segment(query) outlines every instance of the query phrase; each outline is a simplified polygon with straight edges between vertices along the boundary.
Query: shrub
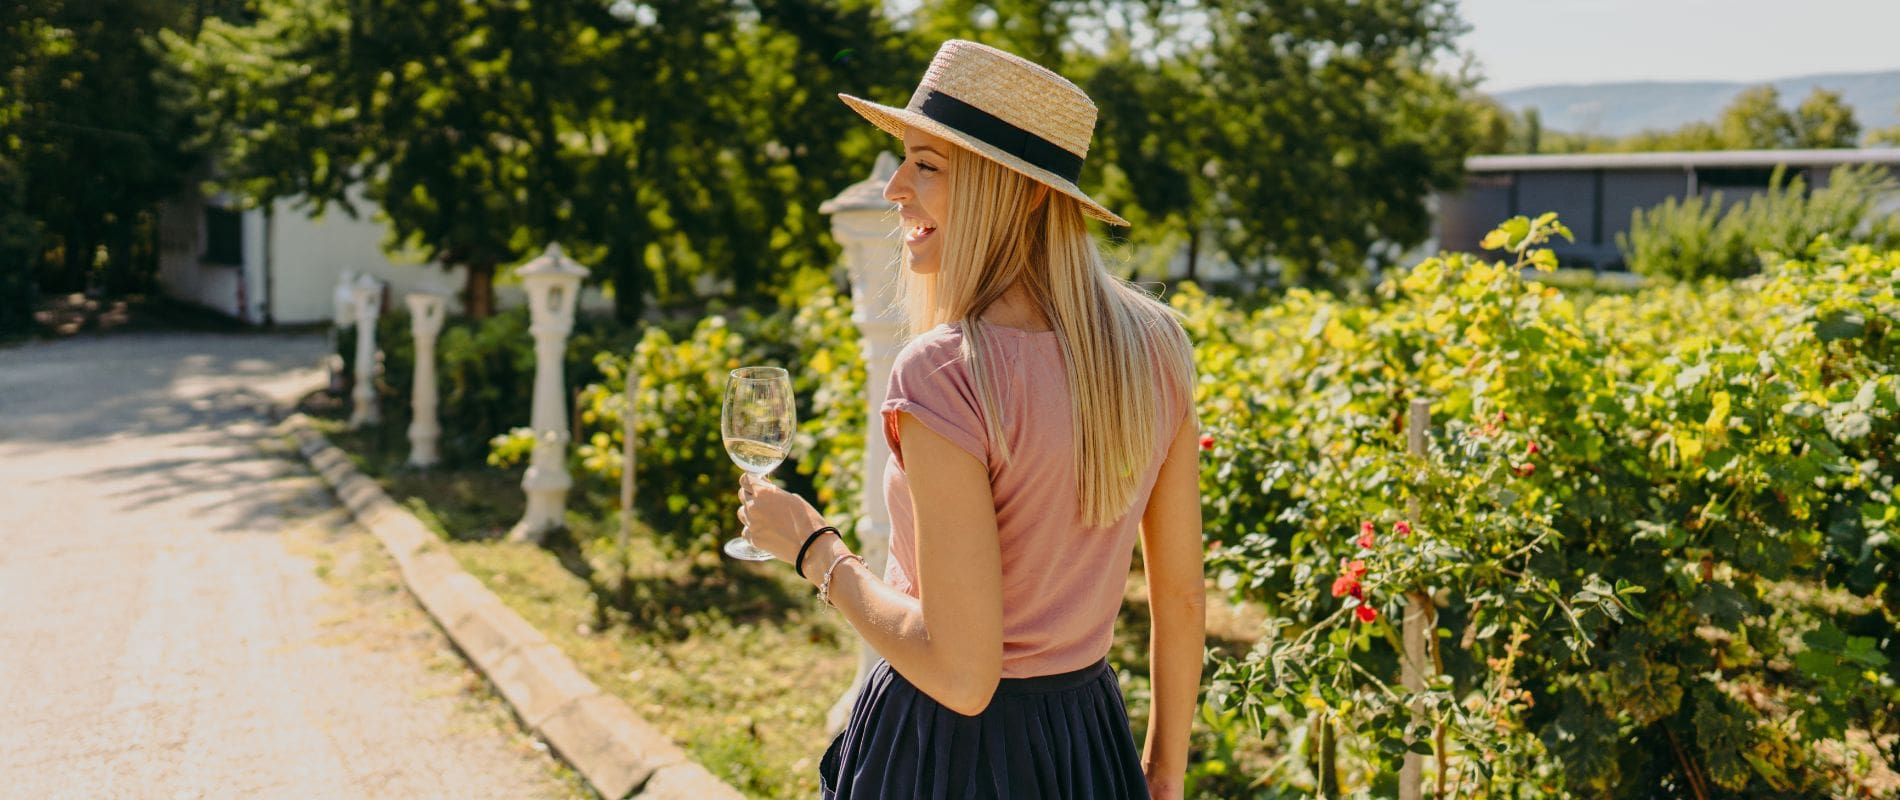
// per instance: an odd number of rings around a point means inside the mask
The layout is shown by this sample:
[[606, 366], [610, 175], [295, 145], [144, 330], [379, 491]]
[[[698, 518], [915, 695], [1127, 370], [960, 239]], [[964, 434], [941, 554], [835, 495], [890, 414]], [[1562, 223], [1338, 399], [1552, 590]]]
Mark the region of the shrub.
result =
[[800, 429], [792, 456], [772, 477], [793, 490], [816, 496], [819, 507], [843, 530], [852, 531], [861, 498], [861, 468], [864, 428], [864, 371], [849, 299], [828, 286], [810, 295], [797, 309], [764, 316], [749, 312], [704, 317], [685, 338], [677, 339], [660, 329], [649, 329], [627, 358], [607, 351], [595, 357], [602, 379], [582, 390], [584, 441], [578, 449], [582, 472], [599, 497], [615, 497], [623, 466], [625, 389], [629, 369], [636, 380], [636, 507], [641, 517], [676, 553], [708, 550], [736, 533], [738, 471], [722, 448], [720, 415], [727, 372], [743, 364], [783, 365], [792, 374]]
[[1722, 193], [1668, 200], [1652, 208], [1635, 210], [1629, 231], [1618, 235], [1618, 245], [1631, 270], [1640, 274], [1689, 280], [1711, 277], [1735, 279], [1760, 272], [1762, 265], [1783, 259], [1814, 257], [1821, 248], [1858, 241], [1881, 247], [1900, 245], [1900, 219], [1880, 211], [1882, 200], [1900, 188], [1885, 168], [1873, 165], [1854, 165], [1833, 169], [1828, 186], [1809, 193], [1805, 180], [1798, 176], [1785, 180], [1783, 170], [1776, 170], [1766, 190], [1728, 208]]
[[[1581, 312], [1558, 290], [1521, 280], [1520, 267], [1551, 262], [1537, 242], [1562, 228], [1550, 218], [1511, 220], [1491, 240], [1517, 254], [1517, 264], [1490, 264], [1462, 255], [1427, 260], [1379, 288], [1385, 304], [1371, 309], [1295, 291], [1283, 303], [1244, 316], [1187, 291], [1174, 299], [1199, 333], [1200, 409], [1215, 440], [1202, 474], [1212, 576], [1235, 597], [1266, 609], [1265, 636], [1252, 653], [1216, 660], [1208, 700], [1263, 729], [1279, 726], [1304, 743], [1284, 774], [1303, 789], [1388, 796], [1407, 746], [1443, 757], [1454, 796], [1842, 795], [1879, 790], [1878, 764], [1891, 761], [1897, 733], [1893, 626], [1896, 435], [1900, 435], [1900, 253], [1830, 248], [1736, 284], [1677, 285], [1599, 300]], [[1400, 685], [1399, 617], [1412, 602], [1437, 607], [1431, 659], [1444, 678], [1412, 692]], [[1430, 401], [1429, 456], [1407, 455], [1404, 412], [1413, 397]]]

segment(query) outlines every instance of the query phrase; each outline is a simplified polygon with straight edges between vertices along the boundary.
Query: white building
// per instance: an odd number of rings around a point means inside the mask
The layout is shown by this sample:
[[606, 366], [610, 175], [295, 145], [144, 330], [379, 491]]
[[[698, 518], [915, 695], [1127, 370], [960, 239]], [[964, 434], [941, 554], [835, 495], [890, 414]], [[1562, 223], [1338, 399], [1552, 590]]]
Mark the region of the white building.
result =
[[[387, 254], [384, 245], [392, 238], [388, 226], [377, 219], [379, 207], [354, 195], [358, 216], [354, 218], [334, 204], [320, 217], [288, 200], [274, 201], [268, 209], [239, 209], [233, 198], [186, 192], [163, 203], [160, 214], [159, 282], [166, 295], [257, 325], [292, 325], [330, 322], [333, 312], [332, 293], [343, 270], [374, 275], [388, 285], [392, 299], [420, 289], [451, 293], [450, 314], [461, 313], [466, 270], [461, 267], [445, 270], [412, 253]], [[519, 286], [497, 281], [496, 300], [501, 307], [520, 306], [525, 299]], [[583, 307], [591, 311], [611, 309], [611, 300], [592, 286], [581, 297]]]

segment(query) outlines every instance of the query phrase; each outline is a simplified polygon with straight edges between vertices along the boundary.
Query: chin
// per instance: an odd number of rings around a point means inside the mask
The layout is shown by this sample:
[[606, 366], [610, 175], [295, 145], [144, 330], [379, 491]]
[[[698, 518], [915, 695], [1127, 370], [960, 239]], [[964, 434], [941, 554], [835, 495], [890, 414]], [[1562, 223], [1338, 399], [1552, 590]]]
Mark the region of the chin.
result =
[[932, 257], [919, 257], [906, 250], [903, 260], [905, 266], [910, 272], [921, 275], [934, 274], [940, 270], [940, 259]]

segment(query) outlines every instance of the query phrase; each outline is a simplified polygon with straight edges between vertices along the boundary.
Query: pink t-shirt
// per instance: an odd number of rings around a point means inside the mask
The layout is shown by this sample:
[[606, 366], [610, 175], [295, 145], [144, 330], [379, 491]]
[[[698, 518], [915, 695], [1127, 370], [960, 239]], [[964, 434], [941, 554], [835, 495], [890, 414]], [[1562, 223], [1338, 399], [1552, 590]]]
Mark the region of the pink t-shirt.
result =
[[994, 459], [971, 368], [961, 355], [962, 326], [949, 323], [926, 332], [909, 342], [896, 358], [882, 410], [885, 433], [893, 454], [883, 486], [894, 526], [885, 580], [905, 593], [918, 597], [913, 507], [899, 439], [898, 414], [908, 413], [986, 466], [994, 498], [1002, 564], [1003, 616], [1003, 678], [1056, 674], [1081, 669], [1101, 659], [1111, 646], [1113, 625], [1123, 597], [1141, 517], [1174, 434], [1188, 410], [1186, 391], [1156, 373], [1149, 386], [1162, 397], [1153, 453], [1140, 479], [1135, 502], [1122, 518], [1106, 528], [1086, 528], [1079, 515], [1072, 449], [1072, 398], [1056, 333], [986, 326], [988, 353], [1012, 460], [1006, 464]]

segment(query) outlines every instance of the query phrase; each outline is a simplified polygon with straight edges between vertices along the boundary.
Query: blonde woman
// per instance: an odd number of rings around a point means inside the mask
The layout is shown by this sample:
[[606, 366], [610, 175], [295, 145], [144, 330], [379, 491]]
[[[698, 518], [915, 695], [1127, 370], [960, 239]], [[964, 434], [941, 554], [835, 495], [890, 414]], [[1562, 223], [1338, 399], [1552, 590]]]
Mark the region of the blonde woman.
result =
[[[1084, 217], [1128, 224], [1075, 187], [1097, 112], [1082, 90], [1049, 70], [994, 48], [955, 39], [943, 45], [904, 110], [841, 95], [852, 108], [902, 141], [907, 156], [884, 190], [904, 219], [905, 296], [915, 336], [896, 359], [882, 416], [893, 457], [884, 489], [892, 515], [891, 558], [883, 576], [872, 574], [807, 502], [764, 481], [742, 480], [740, 519], [750, 540], [794, 565], [883, 657], [820, 766], [826, 798], [1180, 798], [1201, 672], [1204, 614], [1197, 419], [1191, 406], [1192, 366], [1189, 340], [1164, 304], [1106, 273]], [[1154, 701], [1144, 747], [1138, 755], [1115, 674], [1105, 660], [1137, 537], [1143, 549], [1153, 621], [1150, 659]]]

